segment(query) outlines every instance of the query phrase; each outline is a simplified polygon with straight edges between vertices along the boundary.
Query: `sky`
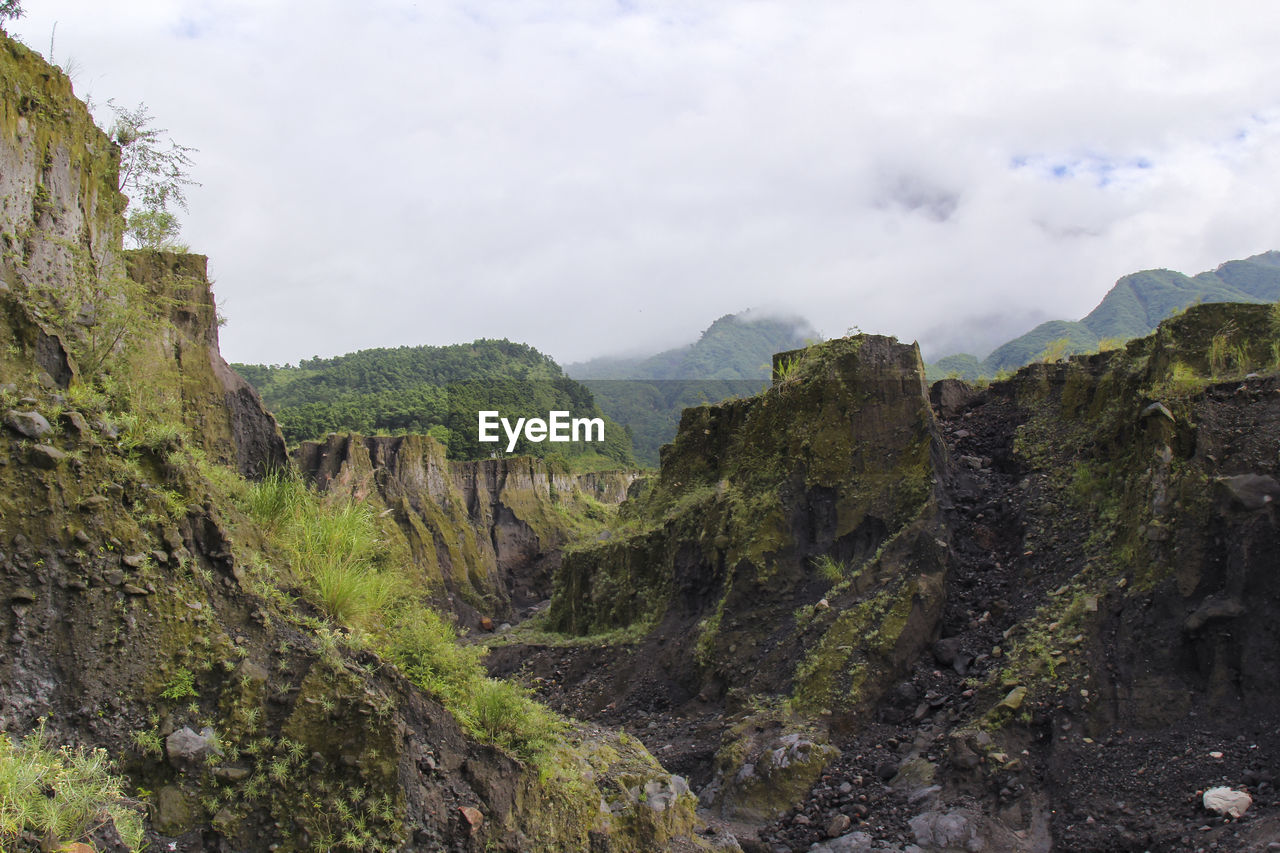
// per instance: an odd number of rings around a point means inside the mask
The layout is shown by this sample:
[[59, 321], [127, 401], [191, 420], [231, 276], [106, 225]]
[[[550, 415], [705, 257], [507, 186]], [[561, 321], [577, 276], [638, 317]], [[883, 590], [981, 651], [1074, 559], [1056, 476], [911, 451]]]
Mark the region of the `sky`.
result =
[[1126, 272], [1163, 267], [1193, 273], [1280, 246], [1280, 17], [1269, 2], [896, 2], [701, 0], [506, 0], [337, 3], [330, 0], [25, 0], [26, 16], [8, 30], [62, 66], [105, 123], [107, 101], [146, 106], [175, 141], [197, 148], [182, 239], [209, 259], [227, 360], [283, 364], [370, 347], [454, 343], [485, 337], [524, 341], [566, 363], [606, 354], [649, 352], [690, 341], [717, 317], [752, 307], [804, 315], [826, 337], [857, 329], [919, 341], [927, 359], [963, 350], [980, 355], [1043, 320], [1081, 318]]

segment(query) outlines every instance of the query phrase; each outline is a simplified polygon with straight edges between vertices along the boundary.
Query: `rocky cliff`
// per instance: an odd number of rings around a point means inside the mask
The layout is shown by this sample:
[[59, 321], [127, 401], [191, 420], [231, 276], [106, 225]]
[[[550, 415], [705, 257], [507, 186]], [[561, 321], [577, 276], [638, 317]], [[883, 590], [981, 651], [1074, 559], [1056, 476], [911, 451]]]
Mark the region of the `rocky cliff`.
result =
[[383, 436], [332, 435], [324, 442], [303, 442], [294, 455], [300, 473], [323, 492], [341, 492], [378, 507], [395, 520], [394, 544], [418, 568], [424, 585], [468, 627], [478, 627], [483, 619], [504, 621], [551, 596], [551, 577], [566, 542], [590, 528], [601, 528], [610, 514], [606, 508], [620, 503], [641, 474], [635, 470], [576, 475], [528, 456], [465, 462], [446, 460], [443, 447], [427, 435]]
[[[339, 850], [638, 850], [699, 846], [688, 790], [631, 737], [557, 719], [512, 687], [486, 678], [443, 620], [402, 584], [367, 621], [351, 621], [345, 595], [374, 575], [386, 590], [405, 576], [375, 538], [367, 506], [333, 495], [328, 505], [289, 480], [246, 481], [288, 463], [275, 423], [217, 353], [216, 315], [201, 256], [121, 252], [116, 150], [73, 96], [67, 78], [20, 45], [0, 37], [0, 179], [4, 192], [0, 323], [0, 743], [7, 795], [0, 844], [6, 849], [51, 849], [80, 840], [102, 849]], [[490, 472], [478, 466], [470, 493], [462, 471], [451, 495], [483, 506]], [[13, 763], [21, 757], [77, 772], [33, 779]], [[328, 556], [335, 571], [322, 580], [312, 562]], [[337, 554], [359, 540], [373, 553]]]
[[[615, 538], [575, 552], [563, 563], [548, 626], [589, 637], [561, 643], [545, 633], [492, 653], [494, 672], [522, 673], [559, 707], [602, 721], [625, 723], [693, 782], [710, 814], [730, 820], [745, 849], [778, 850], [1122, 850], [1268, 849], [1280, 823], [1272, 764], [1279, 748], [1273, 672], [1280, 648], [1275, 626], [1280, 379], [1280, 319], [1270, 306], [1202, 305], [1164, 323], [1154, 335], [1113, 353], [1027, 367], [1011, 380], [977, 390], [951, 380], [925, 393], [912, 349], [880, 338], [855, 339], [778, 357], [774, 389], [756, 398], [689, 410], [650, 493], [623, 507]], [[1201, 795], [1216, 786], [1250, 797], [1250, 810], [1238, 819], [1208, 810]]]
[[[576, 634], [622, 632], [627, 641], [590, 652], [572, 668], [591, 678], [592, 711], [639, 703], [650, 712], [701, 711], [700, 733], [664, 756], [707, 786], [704, 800], [726, 816], [763, 819], [782, 812], [807, 788], [836, 750], [828, 744], [830, 732], [852, 728], [936, 635], [948, 556], [936, 498], [945, 451], [927, 398], [918, 350], [879, 336], [859, 336], [780, 356], [781, 370], [772, 390], [756, 397], [685, 410], [677, 440], [663, 451], [661, 473], [643, 495], [627, 504], [610, 538], [568, 553], [556, 578], [555, 596], [543, 627]], [[527, 648], [498, 648], [491, 659], [498, 672], [518, 663], [545, 675]], [[707, 708], [723, 708], [732, 725], [704, 712]], [[612, 675], [600, 672], [606, 658], [616, 659]], [[786, 758], [763, 760], [781, 749]]]

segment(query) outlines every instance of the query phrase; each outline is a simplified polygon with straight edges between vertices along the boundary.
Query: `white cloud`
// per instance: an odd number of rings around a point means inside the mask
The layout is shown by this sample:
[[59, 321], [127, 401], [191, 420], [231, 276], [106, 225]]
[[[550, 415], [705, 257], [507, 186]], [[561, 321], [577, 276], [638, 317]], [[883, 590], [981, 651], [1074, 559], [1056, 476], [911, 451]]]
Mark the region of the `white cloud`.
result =
[[876, 6], [835, 2], [382, 2], [378, 3], [43, 0], [14, 29], [42, 51], [57, 19], [56, 61], [79, 63], [78, 90], [131, 103], [145, 100], [177, 140], [200, 149], [186, 237], [208, 255], [229, 319], [223, 349], [234, 360], [280, 362], [367, 346], [454, 342], [490, 335], [527, 341], [565, 361], [688, 338], [723, 313], [766, 302], [799, 311], [830, 335], [854, 325], [942, 346], [991, 346], [1042, 318], [1082, 316], [1123, 273], [1157, 265], [1193, 272], [1280, 245], [1277, 118], [1280, 114], [1280, 25], [1261, 2], [1196, 7], [1153, 2], [1057, 4], [909, 2]]

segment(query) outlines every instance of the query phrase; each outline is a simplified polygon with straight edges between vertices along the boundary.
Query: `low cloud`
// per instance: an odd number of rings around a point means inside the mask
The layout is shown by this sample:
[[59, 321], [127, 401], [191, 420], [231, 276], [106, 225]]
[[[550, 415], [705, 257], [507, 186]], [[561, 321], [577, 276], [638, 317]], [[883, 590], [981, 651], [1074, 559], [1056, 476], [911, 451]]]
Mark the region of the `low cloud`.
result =
[[856, 8], [844, 3], [399, 3], [258, 2], [42, 0], [13, 28], [42, 51], [57, 20], [54, 60], [78, 64], [77, 90], [96, 100], [145, 101], [178, 141], [200, 149], [185, 236], [209, 261], [228, 317], [223, 349], [234, 360], [284, 362], [371, 346], [456, 342], [484, 336], [524, 340], [564, 361], [690, 340], [716, 316], [765, 303], [802, 314], [829, 336], [853, 326], [922, 341], [928, 351], [981, 349], [1026, 329], [1029, 318], [1082, 317], [1120, 275], [1150, 266], [1196, 271], [1280, 245], [1280, 57], [1277, 26], [1246, 2], [1171, 11], [1162, 5], [1086, 3], [1001, 10], [932, 2]]

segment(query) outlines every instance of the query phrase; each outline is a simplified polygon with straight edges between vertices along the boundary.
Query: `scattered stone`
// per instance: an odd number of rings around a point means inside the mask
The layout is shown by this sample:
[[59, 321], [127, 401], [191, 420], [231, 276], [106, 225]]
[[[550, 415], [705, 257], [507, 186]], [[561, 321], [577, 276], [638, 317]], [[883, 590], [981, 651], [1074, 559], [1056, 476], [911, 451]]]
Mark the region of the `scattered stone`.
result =
[[37, 412], [33, 411], [22, 412], [14, 410], [8, 410], [3, 418], [6, 426], [24, 436], [33, 439], [38, 438], [50, 432], [53, 428], [46, 419]]
[[67, 454], [49, 445], [43, 444], [37, 444], [32, 447], [31, 462], [39, 467], [47, 469], [56, 468], [59, 464], [67, 459]]
[[904, 761], [890, 781], [890, 788], [912, 792], [931, 786], [934, 780], [937, 768], [935, 764], [922, 757], [916, 756]]
[[169, 735], [165, 742], [169, 763], [176, 769], [183, 769], [188, 765], [202, 761], [207, 755], [221, 753], [217, 749], [216, 736], [211, 728], [207, 727], [198, 734], [189, 727], [183, 727]]
[[941, 666], [951, 666], [961, 653], [963, 639], [959, 637], [951, 637], [938, 640], [933, 646], [932, 650], [935, 661]]
[[237, 680], [259, 685], [264, 684], [268, 681], [270, 675], [266, 669], [258, 664], [247, 659], [242, 661], [236, 668], [235, 673]]
[[20, 603], [30, 603], [37, 601], [37, 596], [35, 592], [29, 588], [25, 587], [18, 587], [10, 596], [10, 601]]
[[122, 588], [126, 594], [136, 596], [144, 596], [150, 594], [149, 590], [133, 584], [125, 584]]
[[79, 435], [84, 436], [89, 434], [91, 428], [81, 413], [74, 411], [68, 411], [63, 414], [64, 418], [68, 423]]
[[473, 807], [463, 806], [458, 809], [468, 825], [470, 831], [473, 832], [477, 830], [482, 826], [484, 819], [483, 813]]
[[1159, 416], [1164, 418], [1173, 423], [1175, 419], [1171, 411], [1161, 402], [1154, 402], [1143, 409], [1140, 418], [1144, 420], [1154, 416]]
[[1202, 798], [1205, 809], [1221, 815], [1226, 815], [1236, 819], [1240, 817], [1251, 807], [1253, 800], [1247, 792], [1237, 791], [1227, 787], [1215, 787], [1205, 791]]
[[232, 766], [219, 766], [213, 770], [215, 777], [223, 781], [236, 782], [242, 781], [250, 775], [248, 769], [242, 767]]
[[124, 575], [122, 571], [118, 569], [111, 569], [104, 572], [102, 577], [106, 584], [113, 586], [121, 586], [124, 582]]
[[1006, 696], [996, 707], [1011, 711], [1015, 711], [1019, 709], [1025, 698], [1027, 691], [1026, 686], [1019, 686], [1012, 689]]
[[486, 632], [492, 632], [495, 626], [493, 621], [490, 617], [486, 616], [479, 619], [479, 627]]
[[142, 554], [136, 554], [134, 555], [125, 555], [122, 559], [122, 563], [128, 567], [136, 569], [142, 567], [145, 563], [146, 559], [146, 555]]

